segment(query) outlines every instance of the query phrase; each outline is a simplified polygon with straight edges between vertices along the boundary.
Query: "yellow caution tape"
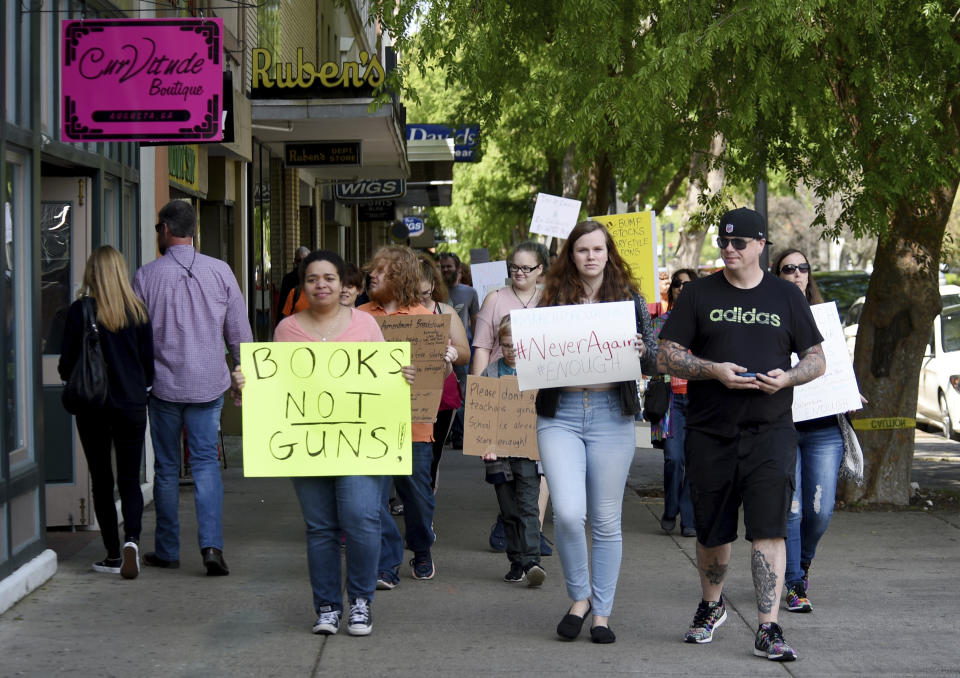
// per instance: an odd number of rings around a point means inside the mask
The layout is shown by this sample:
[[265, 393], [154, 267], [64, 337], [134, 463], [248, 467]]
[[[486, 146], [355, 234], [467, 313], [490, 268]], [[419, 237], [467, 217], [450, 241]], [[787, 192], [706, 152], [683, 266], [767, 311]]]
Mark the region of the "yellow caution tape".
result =
[[916, 427], [916, 419], [908, 417], [888, 417], [884, 418], [853, 419], [852, 424], [854, 429], [860, 431], [882, 430], [905, 429], [910, 429]]

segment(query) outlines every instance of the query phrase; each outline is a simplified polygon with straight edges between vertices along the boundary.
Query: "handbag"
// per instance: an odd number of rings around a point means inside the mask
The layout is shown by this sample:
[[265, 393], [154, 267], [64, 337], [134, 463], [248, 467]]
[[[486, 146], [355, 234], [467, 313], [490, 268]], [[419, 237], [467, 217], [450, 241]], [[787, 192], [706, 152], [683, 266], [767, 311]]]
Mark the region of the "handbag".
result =
[[459, 383], [455, 375], [452, 371], [444, 381], [441, 399], [439, 407], [439, 411], [458, 409], [462, 403], [462, 399], [459, 387]]
[[61, 398], [64, 408], [73, 415], [100, 408], [106, 401], [109, 387], [106, 362], [103, 355], [93, 302], [89, 297], [82, 297], [81, 302], [83, 317], [83, 330], [81, 351], [63, 391]]
[[663, 418], [669, 408], [670, 394], [670, 385], [663, 376], [655, 376], [650, 378], [645, 391], [643, 401], [643, 415], [645, 420], [651, 423], [657, 423]]
[[837, 419], [843, 440], [844, 452], [839, 471], [839, 476], [853, 482], [859, 486], [863, 486], [864, 478], [864, 462], [862, 450], [852, 425], [847, 414], [838, 414]]

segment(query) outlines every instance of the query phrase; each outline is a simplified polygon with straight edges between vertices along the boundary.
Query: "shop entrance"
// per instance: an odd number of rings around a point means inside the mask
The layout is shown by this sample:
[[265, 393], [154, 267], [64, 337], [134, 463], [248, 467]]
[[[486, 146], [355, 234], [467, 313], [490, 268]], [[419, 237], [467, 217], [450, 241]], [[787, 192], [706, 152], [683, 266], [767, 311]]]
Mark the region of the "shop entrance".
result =
[[41, 336], [43, 394], [41, 420], [43, 424], [43, 454], [46, 488], [46, 526], [89, 526], [95, 523], [89, 475], [72, 416], [63, 409], [61, 402], [62, 384], [57, 368], [67, 310], [81, 287], [85, 265], [90, 252], [91, 214], [91, 179], [82, 177], [72, 178], [44, 177], [42, 181], [42, 207], [39, 263], [41, 271]]

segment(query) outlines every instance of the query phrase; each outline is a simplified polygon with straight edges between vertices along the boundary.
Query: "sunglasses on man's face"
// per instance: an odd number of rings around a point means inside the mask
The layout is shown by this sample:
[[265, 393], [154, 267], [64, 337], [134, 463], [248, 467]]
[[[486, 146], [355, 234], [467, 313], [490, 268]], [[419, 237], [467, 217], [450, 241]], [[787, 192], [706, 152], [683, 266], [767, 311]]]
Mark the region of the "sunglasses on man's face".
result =
[[800, 272], [805, 273], [809, 273], [810, 269], [810, 265], [807, 263], [803, 263], [799, 264], [789, 264], [781, 266], [780, 273], [792, 274], [799, 270]]
[[164, 222], [160, 222], [155, 225], [156, 232], [159, 233], [161, 230], [164, 224]]
[[732, 244], [735, 250], [740, 251], [744, 250], [750, 240], [741, 238], [729, 238], [718, 236], [716, 241], [717, 245], [720, 250], [726, 249], [728, 245]]
[[671, 284], [673, 288], [678, 289], [682, 288], [685, 285], [693, 281], [687, 280], [681, 280], [677, 279], [679, 280], [674, 280]]

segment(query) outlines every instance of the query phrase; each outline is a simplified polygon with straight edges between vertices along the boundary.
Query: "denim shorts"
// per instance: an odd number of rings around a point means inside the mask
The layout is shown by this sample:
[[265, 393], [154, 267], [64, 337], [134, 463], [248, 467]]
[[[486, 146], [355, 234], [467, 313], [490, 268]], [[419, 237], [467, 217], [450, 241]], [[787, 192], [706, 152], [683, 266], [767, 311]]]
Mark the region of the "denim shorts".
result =
[[743, 505], [747, 540], [785, 538], [788, 517], [795, 484], [797, 434], [792, 426], [777, 426], [744, 427], [736, 438], [719, 437], [693, 429], [687, 429], [685, 445], [686, 467], [694, 513], [698, 541], [708, 548], [736, 541], [739, 519], [739, 506]]

